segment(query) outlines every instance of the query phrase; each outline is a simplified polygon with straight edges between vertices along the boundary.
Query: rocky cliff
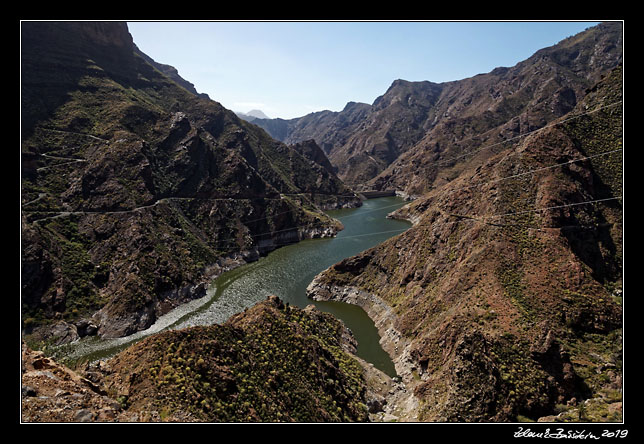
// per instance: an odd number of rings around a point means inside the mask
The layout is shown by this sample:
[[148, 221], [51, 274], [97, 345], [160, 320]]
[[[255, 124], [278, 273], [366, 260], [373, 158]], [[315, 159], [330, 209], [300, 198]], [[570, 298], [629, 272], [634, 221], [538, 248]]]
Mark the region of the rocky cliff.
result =
[[622, 71], [620, 66], [590, 89], [572, 110], [542, 130], [515, 140], [503, 149], [499, 147], [477, 166], [465, 166], [453, 180], [432, 190], [392, 215], [413, 221], [414, 227], [377, 247], [336, 264], [318, 276], [309, 287], [309, 296], [321, 300], [341, 300], [363, 306], [375, 321], [381, 333], [383, 346], [395, 359], [396, 368], [407, 384], [416, 419], [426, 421], [511, 421], [528, 419], [613, 421], [621, 419], [622, 237]]
[[351, 193], [334, 174], [212, 101], [197, 96], [171, 79], [136, 48], [124, 22], [23, 22], [21, 26], [22, 170], [22, 310], [25, 332], [40, 332], [40, 338], [57, 342], [84, 335], [123, 336], [148, 327], [160, 315], [181, 302], [204, 295], [204, 281], [225, 269], [252, 260], [281, 244], [315, 236], [330, 236], [342, 226], [322, 213], [310, 196], [319, 193], [342, 195], [342, 205]]

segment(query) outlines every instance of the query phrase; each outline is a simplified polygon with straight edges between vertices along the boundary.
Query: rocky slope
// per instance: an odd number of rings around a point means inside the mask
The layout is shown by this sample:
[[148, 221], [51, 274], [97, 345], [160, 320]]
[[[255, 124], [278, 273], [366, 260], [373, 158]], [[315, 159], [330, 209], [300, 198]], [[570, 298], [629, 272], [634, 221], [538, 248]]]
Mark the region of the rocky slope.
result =
[[314, 139], [310, 139], [302, 142], [297, 143], [291, 146], [292, 148], [306, 158], [324, 167], [328, 172], [334, 172], [335, 168], [331, 164], [321, 148], [317, 144]]
[[[322, 147], [343, 180], [355, 188], [393, 189], [416, 196], [456, 176], [462, 167], [464, 154], [486, 144], [502, 142], [523, 133], [539, 128], [569, 112], [602, 74], [619, 64], [622, 59], [622, 25], [618, 22], [607, 22], [566, 39], [554, 46], [540, 50], [528, 59], [510, 68], [500, 67], [488, 73], [461, 80], [445, 83], [394, 81], [388, 90], [371, 105], [350, 103], [341, 113], [325, 111], [286, 121], [277, 119], [255, 122], [277, 138], [292, 143], [312, 138]], [[483, 160], [478, 157], [472, 160], [479, 163]]]
[[166, 75], [136, 48], [124, 22], [25, 22], [21, 24], [22, 102], [22, 312], [25, 331], [58, 343], [91, 333], [109, 337], [126, 335], [149, 326], [160, 315], [181, 302], [204, 295], [204, 281], [228, 268], [257, 258], [278, 245], [310, 237], [333, 235], [342, 226], [322, 213], [310, 196], [325, 193], [324, 206], [360, 204], [334, 174], [214, 102], [195, 95]]
[[391, 216], [413, 220], [414, 227], [377, 247], [334, 265], [313, 280], [308, 291], [312, 299], [345, 301], [362, 305], [375, 321], [381, 333], [383, 345], [394, 358], [397, 371], [405, 379], [415, 419], [426, 421], [510, 421], [525, 419], [616, 421], [621, 419], [622, 235], [622, 71], [620, 66], [587, 92], [572, 111], [542, 130], [493, 150], [480, 165], [466, 164], [453, 180], [432, 190]]
[[[572, 110], [594, 83], [622, 61], [623, 36], [621, 23], [613, 22], [599, 25], [562, 41], [556, 45], [538, 51], [530, 58], [510, 68], [498, 68], [487, 74], [445, 84], [434, 110], [436, 117], [421, 139], [399, 157], [368, 184], [380, 189], [397, 189], [409, 195], [419, 195], [457, 176], [467, 161], [479, 165], [492, 153], [503, 149], [517, 137], [541, 128]], [[494, 149], [478, 151], [478, 147], [494, 144]]]
[[66, 422], [108, 422], [120, 420], [127, 420], [123, 413], [122, 404], [117, 400], [109, 397], [96, 378], [76, 372], [46, 356], [41, 352], [32, 350], [23, 343], [21, 353], [21, 422], [47, 422], [51, 423]]
[[109, 360], [87, 365], [75, 372], [23, 346], [23, 374], [22, 421], [27, 422], [98, 422], [125, 421], [148, 422], [166, 421], [197, 422], [351, 422], [368, 420], [368, 396], [365, 375], [359, 363], [354, 359], [355, 341], [348, 330], [332, 316], [318, 311], [312, 306], [302, 309], [286, 306], [276, 296], [268, 299], [231, 318], [224, 324], [161, 333], [147, 338]]

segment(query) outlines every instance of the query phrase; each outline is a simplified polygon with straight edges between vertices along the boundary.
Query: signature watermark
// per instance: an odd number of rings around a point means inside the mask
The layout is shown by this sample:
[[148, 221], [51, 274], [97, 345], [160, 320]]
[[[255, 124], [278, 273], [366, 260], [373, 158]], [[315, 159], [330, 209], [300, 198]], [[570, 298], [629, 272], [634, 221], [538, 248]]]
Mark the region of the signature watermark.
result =
[[578, 430], [568, 430], [561, 428], [552, 429], [548, 428], [543, 431], [533, 431], [529, 428], [519, 427], [513, 436], [516, 438], [529, 438], [552, 439], [570, 439], [583, 440], [592, 439], [596, 440], [604, 438], [625, 438], [628, 434], [628, 430], [617, 430], [613, 431], [609, 430], [604, 430], [600, 432], [596, 431]]

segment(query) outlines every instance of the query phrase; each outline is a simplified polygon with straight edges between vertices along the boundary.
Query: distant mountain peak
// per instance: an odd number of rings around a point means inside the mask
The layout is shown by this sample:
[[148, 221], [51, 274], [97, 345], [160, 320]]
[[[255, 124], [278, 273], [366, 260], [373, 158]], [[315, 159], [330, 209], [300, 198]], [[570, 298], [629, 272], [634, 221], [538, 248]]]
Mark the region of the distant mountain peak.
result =
[[253, 117], [260, 118], [264, 119], [264, 118], [268, 119], [269, 117], [265, 113], [258, 109], [254, 109], [245, 114]]
[[238, 117], [239, 117], [250, 122], [252, 122], [256, 119], [271, 119], [264, 112], [258, 109], [253, 109], [253, 110], [246, 112], [235, 111]]
[[258, 109], [254, 109], [247, 112], [235, 111], [235, 112], [239, 117], [243, 118], [247, 118], [247, 120], [260, 119], [271, 119], [264, 112]]

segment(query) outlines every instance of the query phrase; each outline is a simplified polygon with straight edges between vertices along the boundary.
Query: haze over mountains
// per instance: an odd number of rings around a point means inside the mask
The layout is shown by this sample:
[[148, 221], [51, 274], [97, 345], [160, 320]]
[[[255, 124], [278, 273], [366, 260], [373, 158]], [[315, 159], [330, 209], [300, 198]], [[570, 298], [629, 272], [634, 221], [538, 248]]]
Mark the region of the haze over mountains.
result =
[[[289, 120], [239, 116], [199, 93], [170, 66], [156, 63], [137, 49], [124, 24], [114, 22], [34, 23], [22, 24], [22, 328], [30, 344], [69, 343], [81, 336], [118, 337], [143, 329], [173, 306], [203, 295], [206, 280], [288, 242], [334, 234], [341, 227], [321, 210], [360, 204], [353, 191], [392, 190], [414, 201], [389, 216], [412, 221], [411, 229], [375, 247], [339, 262], [316, 277], [307, 290], [311, 299], [341, 301], [361, 305], [373, 320], [402, 381], [396, 382], [356, 359], [352, 335], [330, 316], [286, 306], [275, 295], [225, 324], [152, 336], [108, 361], [72, 372], [24, 347], [23, 387], [23, 405], [29, 421], [68, 421], [77, 417], [118, 421], [362, 421], [373, 420], [461, 422], [565, 421], [614, 422], [622, 421], [623, 357], [623, 31], [621, 22], [606, 22], [541, 50], [523, 62], [459, 81], [440, 83], [397, 80], [371, 104], [349, 102], [341, 112], [324, 111]], [[34, 395], [57, 392], [39, 372], [45, 367], [70, 374], [64, 397]]]
[[251, 122], [256, 119], [269, 119], [269, 117], [260, 110], [256, 109], [247, 112], [246, 113], [237, 111], [236, 114], [243, 119]]

